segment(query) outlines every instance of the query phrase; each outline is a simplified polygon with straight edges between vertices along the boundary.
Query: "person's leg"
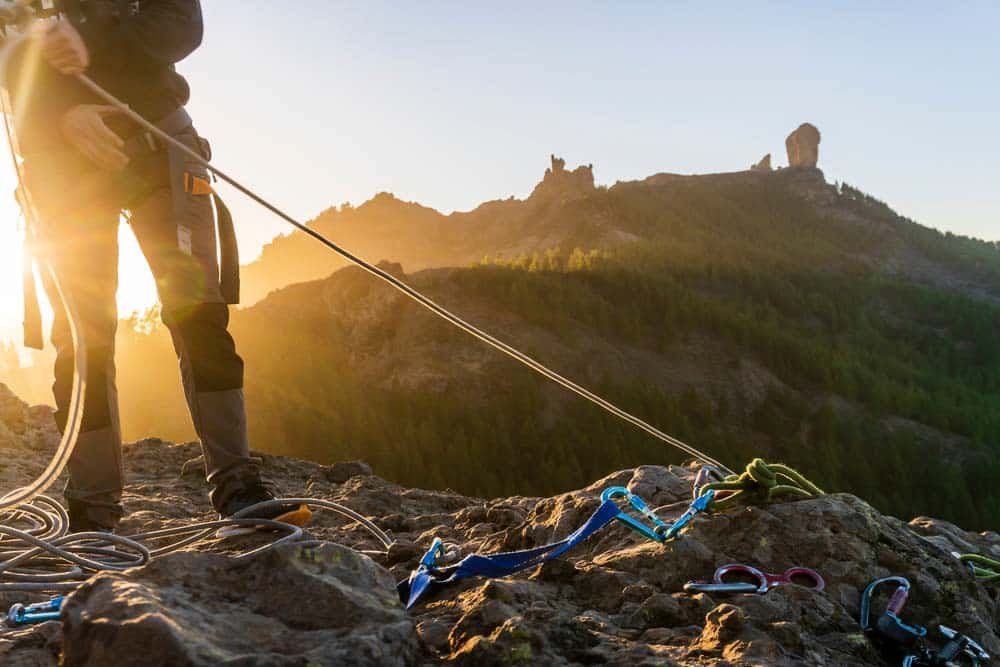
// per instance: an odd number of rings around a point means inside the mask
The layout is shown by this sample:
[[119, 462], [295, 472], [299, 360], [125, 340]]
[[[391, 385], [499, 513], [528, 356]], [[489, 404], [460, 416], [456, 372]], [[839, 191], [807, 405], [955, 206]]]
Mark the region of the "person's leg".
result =
[[[71, 528], [75, 530], [114, 529], [122, 515], [121, 497], [124, 480], [114, 360], [115, 337], [117, 325], [116, 299], [118, 254], [117, 235], [119, 214], [116, 209], [89, 213], [85, 219], [73, 219], [41, 225], [39, 253], [51, 262], [64, 292], [74, 306], [85, 345], [87, 368], [85, 397], [80, 435], [68, 464], [70, 475], [65, 491], [70, 511]], [[66, 427], [76, 362], [70, 324], [54, 284], [46, 277], [43, 281], [55, 313], [51, 338], [57, 354], [53, 390], [57, 408], [55, 416], [60, 432]]]
[[134, 232], [155, 276], [162, 307], [162, 319], [170, 331], [180, 364], [183, 386], [194, 425], [202, 444], [208, 480], [213, 484], [212, 502], [220, 511], [230, 496], [246, 485], [259, 482], [259, 460], [250, 457], [243, 390], [243, 362], [228, 331], [229, 309], [220, 296], [214, 220], [210, 197], [206, 195], [189, 195], [187, 214], [180, 220], [175, 210], [172, 192], [164, 187], [148, 197], [132, 211], [131, 221]]

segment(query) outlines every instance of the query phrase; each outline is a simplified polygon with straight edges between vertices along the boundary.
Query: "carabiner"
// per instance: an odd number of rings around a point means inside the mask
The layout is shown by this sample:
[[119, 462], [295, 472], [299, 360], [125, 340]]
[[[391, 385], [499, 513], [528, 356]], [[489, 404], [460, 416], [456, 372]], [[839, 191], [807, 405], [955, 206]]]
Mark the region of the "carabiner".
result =
[[444, 546], [443, 541], [439, 538], [435, 536], [430, 547], [420, 560], [419, 565], [429, 569], [434, 569], [438, 558], [444, 554]]
[[650, 540], [662, 543], [674, 538], [682, 529], [688, 525], [697, 513], [704, 511], [714, 497], [714, 490], [710, 490], [693, 501], [687, 510], [671, 524], [667, 524], [658, 517], [639, 496], [635, 495], [626, 488], [618, 486], [605, 489], [601, 496], [602, 502], [620, 498], [626, 499], [632, 508], [648, 519], [652, 525], [645, 524], [622, 511], [615, 518]]
[[709, 466], [703, 466], [698, 472], [693, 483], [693, 494], [696, 498], [700, 496], [702, 488], [713, 481], [722, 481], [724, 477], [715, 467]]
[[[861, 600], [859, 624], [864, 632], [873, 632], [903, 646], [912, 646], [916, 640], [925, 636], [928, 632], [923, 626], [906, 624], [899, 616], [907, 600], [911, 585], [906, 578], [899, 576], [891, 576], [878, 579], [870, 583], [862, 593]], [[887, 583], [896, 583], [897, 587], [890, 598], [885, 611], [876, 622], [874, 628], [870, 622], [870, 608], [872, 595], [877, 587]]]
[[982, 664], [989, 664], [990, 656], [987, 652], [979, 643], [965, 635], [953, 629], [943, 625], [939, 625], [938, 629], [949, 641], [937, 652], [935, 657], [939, 664], [951, 664], [956, 658], [963, 657], [968, 658], [972, 665], [976, 667]]
[[715, 496], [715, 491], [711, 489], [700, 495], [690, 504], [688, 509], [679, 517], [672, 524], [663, 534], [664, 541], [672, 539], [684, 528], [691, 522], [698, 513], [705, 511]]
[[59, 620], [61, 607], [65, 599], [64, 597], [57, 597], [45, 602], [32, 604], [26, 606], [20, 603], [16, 603], [8, 610], [7, 621], [11, 626], [20, 626], [52, 620]]
[[631, 507], [651, 521], [652, 526], [647, 525], [620, 510], [615, 518], [646, 538], [658, 542], [664, 542], [663, 534], [671, 527], [657, 517], [644, 501], [625, 487], [618, 486], [605, 489], [601, 496], [602, 502], [623, 498], [627, 500]]

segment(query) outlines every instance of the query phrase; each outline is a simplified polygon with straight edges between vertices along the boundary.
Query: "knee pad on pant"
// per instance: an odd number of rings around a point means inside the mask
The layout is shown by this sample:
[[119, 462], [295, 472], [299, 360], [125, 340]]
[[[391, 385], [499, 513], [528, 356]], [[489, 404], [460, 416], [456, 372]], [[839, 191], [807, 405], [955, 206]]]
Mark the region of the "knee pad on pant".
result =
[[[87, 346], [87, 385], [81, 429], [82, 433], [109, 427], [112, 423], [112, 408], [109, 394], [110, 384], [113, 380], [111, 367], [113, 347], [103, 346]], [[57, 405], [55, 417], [58, 428], [62, 431], [67, 423], [71, 388], [74, 380], [75, 362], [72, 355], [63, 355], [57, 358], [55, 369], [55, 382], [53, 389]]]

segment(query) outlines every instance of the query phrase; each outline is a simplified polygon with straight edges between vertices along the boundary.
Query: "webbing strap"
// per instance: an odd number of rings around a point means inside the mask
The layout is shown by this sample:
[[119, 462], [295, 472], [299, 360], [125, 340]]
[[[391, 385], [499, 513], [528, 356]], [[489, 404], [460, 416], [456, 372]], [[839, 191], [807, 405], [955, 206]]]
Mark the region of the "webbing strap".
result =
[[218, 238], [220, 247], [220, 287], [223, 298], [226, 304], [238, 304], [240, 300], [240, 263], [238, 246], [233, 219], [230, 211], [219, 195], [213, 191], [212, 195], [215, 206]]
[[34, 260], [31, 250], [31, 229], [26, 231], [22, 254], [23, 323], [24, 346], [31, 349], [42, 350], [44, 346], [42, 327], [42, 317], [33, 268]]
[[466, 578], [475, 577], [493, 578], [507, 576], [540, 564], [563, 554], [615, 519], [621, 511], [614, 500], [609, 500], [603, 502], [582, 526], [562, 540], [530, 549], [486, 555], [474, 554], [468, 556], [456, 564], [441, 568], [420, 567], [412, 573], [409, 578], [400, 582], [397, 587], [402, 602], [410, 609], [428, 590], [436, 590]]

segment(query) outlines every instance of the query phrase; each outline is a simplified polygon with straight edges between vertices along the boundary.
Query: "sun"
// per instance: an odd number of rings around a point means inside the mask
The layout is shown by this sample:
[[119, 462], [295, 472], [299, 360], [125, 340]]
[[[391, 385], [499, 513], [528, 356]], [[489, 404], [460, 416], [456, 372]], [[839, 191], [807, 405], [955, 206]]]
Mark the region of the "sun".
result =
[[[16, 175], [9, 160], [0, 160], [0, 193], [11, 193], [5, 197], [0, 196], [0, 341], [8, 340], [17, 342], [21, 341], [22, 305], [22, 250], [20, 225], [21, 215], [13, 194], [17, 185]], [[144, 311], [157, 303], [155, 284], [145, 260], [131, 231], [127, 224], [122, 223], [119, 232], [119, 282], [117, 300], [120, 316], [126, 316], [136, 311]], [[49, 309], [43, 305], [48, 322], [50, 318]]]

